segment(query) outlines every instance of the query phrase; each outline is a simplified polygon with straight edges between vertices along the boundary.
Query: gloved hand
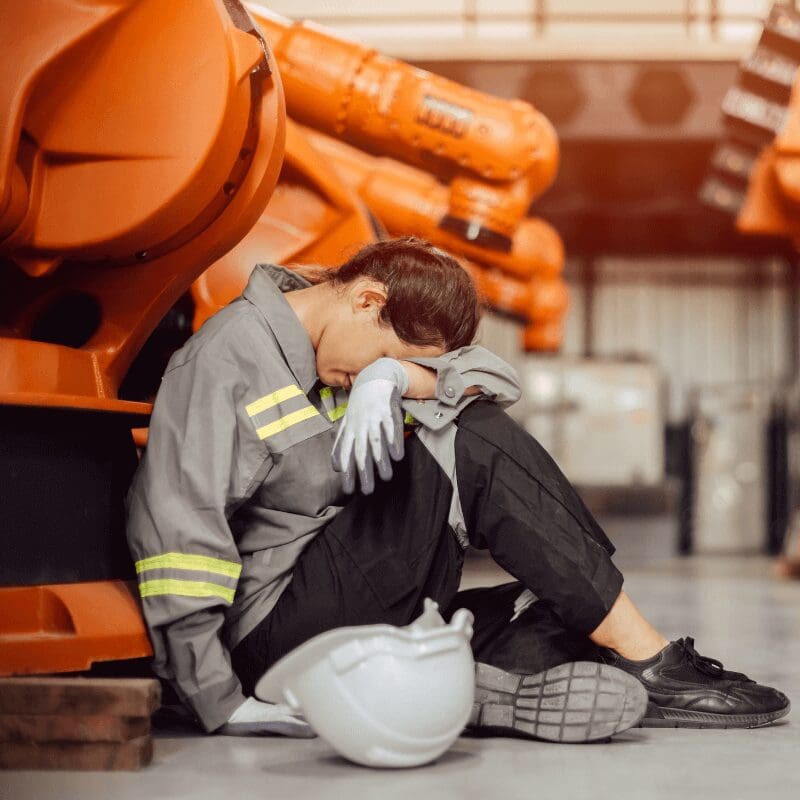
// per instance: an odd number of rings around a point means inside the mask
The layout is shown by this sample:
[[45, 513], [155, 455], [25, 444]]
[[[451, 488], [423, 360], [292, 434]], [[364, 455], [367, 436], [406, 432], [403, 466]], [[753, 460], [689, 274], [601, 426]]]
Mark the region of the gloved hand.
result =
[[389, 358], [380, 358], [359, 373], [350, 391], [347, 408], [333, 447], [332, 460], [334, 470], [341, 472], [344, 492], [350, 494], [355, 490], [357, 469], [363, 494], [370, 494], [374, 489], [374, 463], [382, 480], [389, 480], [392, 476], [391, 458], [398, 462], [404, 455], [402, 396], [408, 389], [409, 379], [407, 371], [399, 361]]
[[233, 713], [227, 722], [216, 732], [223, 735], [237, 736], [280, 735], [295, 738], [315, 738], [316, 734], [302, 716], [297, 715], [291, 708], [285, 705], [262, 702], [250, 696]]

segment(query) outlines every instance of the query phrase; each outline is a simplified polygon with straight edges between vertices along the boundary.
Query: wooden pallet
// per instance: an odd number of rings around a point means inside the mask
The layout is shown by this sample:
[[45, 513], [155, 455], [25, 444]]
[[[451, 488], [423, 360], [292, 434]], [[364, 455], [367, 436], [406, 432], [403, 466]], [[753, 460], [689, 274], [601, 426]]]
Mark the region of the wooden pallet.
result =
[[150, 723], [151, 715], [160, 705], [160, 687], [157, 681], [148, 679], [131, 679], [44, 677], [0, 678], [0, 769], [129, 770], [138, 769], [150, 763], [153, 750]]

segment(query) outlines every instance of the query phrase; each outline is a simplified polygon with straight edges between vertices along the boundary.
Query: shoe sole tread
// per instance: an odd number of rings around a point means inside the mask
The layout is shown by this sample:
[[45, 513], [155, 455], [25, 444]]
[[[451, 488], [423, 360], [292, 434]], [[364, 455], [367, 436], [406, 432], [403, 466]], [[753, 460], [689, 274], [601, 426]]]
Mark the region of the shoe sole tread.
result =
[[477, 662], [475, 674], [476, 692], [469, 727], [477, 731], [514, 734], [547, 741], [576, 743], [603, 740], [639, 724], [647, 708], [647, 693], [637, 679], [618, 669], [594, 662], [570, 662], [540, 673], [529, 675], [512, 673]]

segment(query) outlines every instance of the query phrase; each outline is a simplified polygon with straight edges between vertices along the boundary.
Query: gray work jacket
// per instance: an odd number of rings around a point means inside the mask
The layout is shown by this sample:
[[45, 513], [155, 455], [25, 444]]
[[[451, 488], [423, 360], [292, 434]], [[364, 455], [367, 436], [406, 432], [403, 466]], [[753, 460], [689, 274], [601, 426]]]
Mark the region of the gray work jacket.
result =
[[[336, 515], [345, 502], [340, 475], [331, 468], [331, 453], [338, 421], [344, 414], [348, 392], [319, 384], [312, 341], [282, 293], [311, 285], [294, 272], [264, 263], [255, 267], [243, 294], [207, 321], [169, 361], [151, 415], [148, 444], [127, 496], [127, 537], [135, 563], [145, 617], [153, 644], [155, 673], [170, 681], [207, 731], [217, 729], [245, 699], [231, 666], [229, 652], [269, 613], [291, 578], [294, 563], [309, 541]], [[514, 369], [485, 349], [473, 346], [436, 358], [410, 359], [437, 371], [436, 398], [427, 401], [405, 400], [403, 406], [425, 430], [435, 433], [446, 428], [474, 397], [463, 395], [466, 388], [475, 384], [499, 403], [510, 404], [520, 397]]]

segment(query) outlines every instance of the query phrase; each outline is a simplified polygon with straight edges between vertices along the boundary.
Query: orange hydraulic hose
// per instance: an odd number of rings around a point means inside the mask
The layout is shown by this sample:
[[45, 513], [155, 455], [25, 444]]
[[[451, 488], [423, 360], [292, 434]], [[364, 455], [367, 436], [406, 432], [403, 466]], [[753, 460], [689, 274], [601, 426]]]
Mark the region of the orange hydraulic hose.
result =
[[258, 6], [250, 6], [277, 58], [285, 88], [288, 113], [297, 121], [351, 143], [364, 150], [393, 157], [422, 168], [451, 184], [448, 205], [436, 223], [457, 237], [505, 252], [511, 249], [513, 233], [535, 199], [552, 184], [558, 165], [558, 143], [553, 127], [545, 117], [526, 101], [495, 98], [383, 55], [366, 46], [343, 39], [308, 23], [293, 23]]

